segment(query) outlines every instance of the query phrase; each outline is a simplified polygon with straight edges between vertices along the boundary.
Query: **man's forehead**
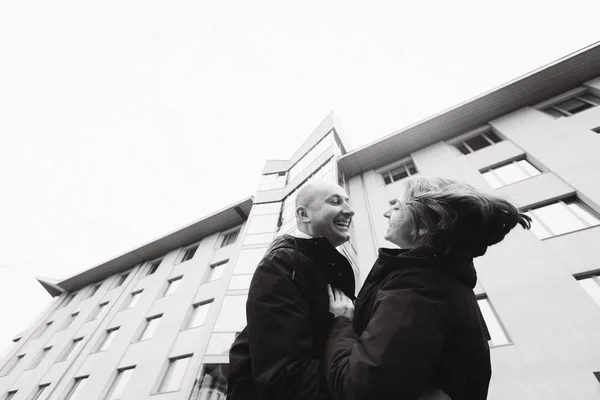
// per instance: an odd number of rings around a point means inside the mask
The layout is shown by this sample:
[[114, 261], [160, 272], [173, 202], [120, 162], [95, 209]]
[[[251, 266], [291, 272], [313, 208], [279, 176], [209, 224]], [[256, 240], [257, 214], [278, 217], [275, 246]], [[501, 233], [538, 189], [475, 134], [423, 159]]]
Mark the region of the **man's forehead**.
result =
[[332, 185], [329, 187], [323, 187], [321, 193], [320, 193], [322, 197], [326, 198], [333, 197], [340, 197], [344, 199], [348, 199], [348, 196], [344, 189], [336, 185]]

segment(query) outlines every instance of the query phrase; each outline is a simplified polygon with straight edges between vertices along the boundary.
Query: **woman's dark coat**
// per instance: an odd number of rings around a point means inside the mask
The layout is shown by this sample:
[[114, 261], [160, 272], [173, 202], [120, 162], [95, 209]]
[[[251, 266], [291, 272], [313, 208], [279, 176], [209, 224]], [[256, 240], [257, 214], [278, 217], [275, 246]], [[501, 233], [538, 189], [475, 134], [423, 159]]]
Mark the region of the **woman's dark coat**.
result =
[[460, 260], [447, 257], [438, 257], [426, 250], [410, 250], [380, 249], [379, 256], [356, 300], [354, 321], [342, 316], [334, 318], [326, 351], [327, 381], [333, 400], [397, 399], [414, 400], [428, 388], [441, 388], [454, 400], [486, 400], [491, 373], [490, 358], [488, 343], [489, 335], [473, 291], [477, 279], [472, 260]]

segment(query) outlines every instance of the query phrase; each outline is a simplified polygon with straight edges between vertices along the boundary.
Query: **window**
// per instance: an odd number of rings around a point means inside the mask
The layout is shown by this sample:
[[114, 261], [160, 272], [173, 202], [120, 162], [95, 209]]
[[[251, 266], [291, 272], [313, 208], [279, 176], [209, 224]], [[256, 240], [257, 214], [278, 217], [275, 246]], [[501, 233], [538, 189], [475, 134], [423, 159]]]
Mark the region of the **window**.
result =
[[478, 298], [477, 302], [482, 314], [490, 334], [491, 338], [488, 343], [490, 347], [498, 346], [503, 345], [511, 343], [510, 342], [495, 313], [487, 297]]
[[600, 276], [596, 275], [594, 276], [590, 276], [578, 279], [578, 282], [587, 294], [600, 306]]
[[156, 330], [161, 318], [162, 318], [162, 314], [161, 314], [150, 317], [148, 317], [145, 322], [144, 325], [143, 329], [140, 335], [139, 341], [141, 341], [146, 340], [151, 338]]
[[512, 161], [511, 163], [490, 169], [482, 173], [483, 176], [490, 185], [494, 188], [498, 188], [507, 185], [541, 174], [542, 173], [526, 160], [520, 160], [518, 161]]
[[600, 219], [590, 210], [576, 199], [565, 201], [560, 201], [544, 206], [532, 209], [526, 212], [533, 220], [531, 230], [538, 238], [543, 239], [575, 231], [589, 227], [600, 225]]
[[277, 189], [285, 187], [287, 179], [286, 172], [279, 172], [277, 173], [263, 175], [259, 188], [259, 190], [270, 190]]
[[38, 338], [44, 334], [52, 324], [53, 322], [54, 321], [50, 321], [46, 323], [38, 327], [38, 328], [34, 333], [31, 338], [31, 340], [37, 339]]
[[35, 390], [33, 396], [29, 399], [32, 400], [36, 400], [40, 399], [42, 395], [45, 391], [50, 385], [48, 382], [47, 384], [39, 385]]
[[117, 370], [117, 374], [114, 381], [109, 390], [106, 400], [116, 400], [120, 399], [123, 392], [127, 384], [130, 379], [135, 368], [135, 365], [130, 367], [122, 368]]
[[76, 318], [78, 316], [79, 312], [74, 312], [76, 313], [72, 313], [65, 321], [63, 325], [60, 330], [66, 330]]
[[156, 260], [149, 263], [146, 276], [147, 275], [151, 275], [155, 273], [160, 265], [162, 261], [162, 259], [159, 260]]
[[1, 359], [8, 355], [14, 349], [17, 347], [17, 343], [22, 339], [20, 337], [12, 340], [8, 347], [6, 348], [0, 357], [0, 359]]
[[225, 355], [229, 353], [230, 348], [237, 336], [241, 332], [223, 332], [219, 333], [213, 333], [210, 338], [206, 351], [206, 355]]
[[134, 307], [137, 303], [141, 297], [143, 290], [139, 290], [139, 291], [134, 292], [130, 295], [128, 300], [124, 308], [125, 309], [129, 309]]
[[113, 286], [113, 289], [121, 286], [125, 281], [129, 275], [129, 273], [126, 273], [118, 275]]
[[491, 130], [487, 132], [470, 138], [462, 142], [455, 145], [455, 146], [461, 153], [466, 155], [499, 142], [503, 140]]
[[198, 244], [195, 245], [190, 247], [184, 250], [180, 262], [181, 263], [185, 262], [193, 258], [199, 246]]
[[600, 127], [597, 127], [591, 130], [594, 131], [596, 133], [600, 134]]
[[168, 296], [176, 292], [178, 287], [179, 286], [181, 282], [182, 276], [179, 276], [168, 281], [166, 290], [165, 291], [164, 296]]
[[83, 376], [79, 377], [76, 377], [72, 386], [67, 394], [63, 400], [80, 400], [84, 399], [82, 391], [89, 376]]
[[98, 284], [93, 285], [88, 293], [86, 298], [90, 298], [93, 297], [98, 290], [101, 286], [102, 284], [100, 283], [96, 283]]
[[574, 96], [568, 99], [555, 104], [542, 110], [543, 111], [557, 118], [562, 117], [567, 117], [578, 113], [593, 107], [600, 105], [600, 98], [596, 96], [589, 94], [588, 91], [583, 91], [581, 95]]
[[4, 376], [10, 374], [15, 367], [21, 362], [25, 355], [26, 354], [22, 354], [15, 357], [14, 357], [10, 360], [8, 362], [5, 366], [2, 372], [1, 376]]
[[205, 282], [211, 282], [222, 278], [224, 272], [225, 266], [228, 262], [228, 260], [226, 260], [219, 263], [214, 264], [210, 266], [209, 267], [206, 278], [205, 277]]
[[8, 392], [6, 397], [5, 400], [9, 400], [13, 399], [17, 392], [17, 390], [13, 390]]
[[242, 331], [246, 324], [246, 307], [247, 295], [231, 295], [229, 296], [225, 296], [214, 330], [216, 332], [238, 332]]
[[229, 374], [229, 364], [208, 364], [203, 366], [202, 374], [199, 384], [198, 382], [199, 392], [198, 396], [200, 399], [223, 400], [227, 394], [227, 377]]
[[415, 174], [418, 172], [413, 162], [408, 162], [408, 163], [401, 165], [395, 167], [389, 170], [380, 173], [382, 176], [386, 185], [393, 183]]
[[188, 320], [187, 327], [188, 329], [200, 326], [204, 324], [212, 303], [212, 300], [196, 304], [192, 306], [192, 311]]
[[43, 360], [46, 356], [52, 347], [53, 346], [49, 346], [49, 347], [44, 348], [37, 356], [33, 361], [29, 367], [29, 369], [33, 369], [37, 367]]
[[110, 345], [114, 339], [120, 327], [113, 327], [115, 328], [108, 329], [102, 339], [98, 346], [97, 351], [100, 352], [105, 350], [108, 349]]
[[90, 316], [89, 321], [100, 319], [107, 313], [108, 309], [107, 304], [108, 306], [108, 302], [104, 302], [104, 303], [99, 304], [99, 306], [94, 310]]
[[229, 285], [228, 290], [242, 290], [249, 289], [250, 285], [253, 275], [234, 275], [231, 279]]
[[169, 364], [165, 375], [162, 381], [158, 391], [161, 392], [167, 392], [179, 390], [192, 355], [183, 356], [169, 359]]
[[80, 347], [81, 346], [83, 337], [73, 339], [67, 346], [64, 351], [62, 357], [58, 360], [61, 361], [65, 361], [70, 359], [77, 351]]
[[221, 248], [235, 243], [239, 234], [240, 230], [236, 230], [223, 235], [222, 240], [220, 246]]
[[61, 302], [59, 308], [62, 308], [67, 306], [74, 298], [76, 294], [77, 293], [72, 293], [67, 295], [66, 295]]

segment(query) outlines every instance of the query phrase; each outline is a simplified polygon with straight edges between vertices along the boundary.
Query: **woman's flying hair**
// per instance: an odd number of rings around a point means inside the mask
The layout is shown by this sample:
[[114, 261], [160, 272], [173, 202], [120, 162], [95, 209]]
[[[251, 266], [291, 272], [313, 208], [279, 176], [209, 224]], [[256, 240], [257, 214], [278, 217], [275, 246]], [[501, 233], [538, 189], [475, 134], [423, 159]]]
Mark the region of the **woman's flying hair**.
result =
[[438, 254], [471, 257], [483, 256], [489, 246], [499, 243], [518, 224], [528, 230], [531, 226], [531, 218], [521, 213], [509, 202], [504, 199], [484, 193], [464, 183], [442, 178], [427, 178], [419, 176], [405, 179], [404, 220], [411, 227], [410, 234], [417, 246], [433, 248]]

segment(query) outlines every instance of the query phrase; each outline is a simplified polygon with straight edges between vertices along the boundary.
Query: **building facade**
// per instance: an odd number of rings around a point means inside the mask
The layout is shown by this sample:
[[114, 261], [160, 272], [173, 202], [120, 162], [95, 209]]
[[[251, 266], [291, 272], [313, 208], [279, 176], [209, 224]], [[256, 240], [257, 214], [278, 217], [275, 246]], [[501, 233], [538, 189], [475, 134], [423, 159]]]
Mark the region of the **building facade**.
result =
[[509, 199], [535, 220], [531, 232], [518, 229], [476, 261], [479, 279], [475, 292], [491, 333], [493, 373], [489, 399], [598, 399], [600, 389], [600, 359], [600, 277], [600, 45], [595, 45], [357, 150], [352, 151], [334, 115], [328, 116], [289, 160], [267, 160], [257, 193], [164, 237], [62, 281], [38, 280], [56, 300], [27, 330], [18, 334], [0, 358], [0, 400], [127, 399], [219, 400], [225, 398], [228, 348], [245, 323], [245, 303], [250, 280], [257, 264], [274, 237], [294, 230], [293, 206], [297, 189], [314, 180], [337, 182], [347, 189], [356, 212], [352, 228], [352, 240], [338, 249], [351, 261], [360, 287], [376, 257], [378, 247], [391, 246], [382, 239], [388, 222], [382, 215], [397, 196], [403, 178], [416, 174], [454, 178]]

